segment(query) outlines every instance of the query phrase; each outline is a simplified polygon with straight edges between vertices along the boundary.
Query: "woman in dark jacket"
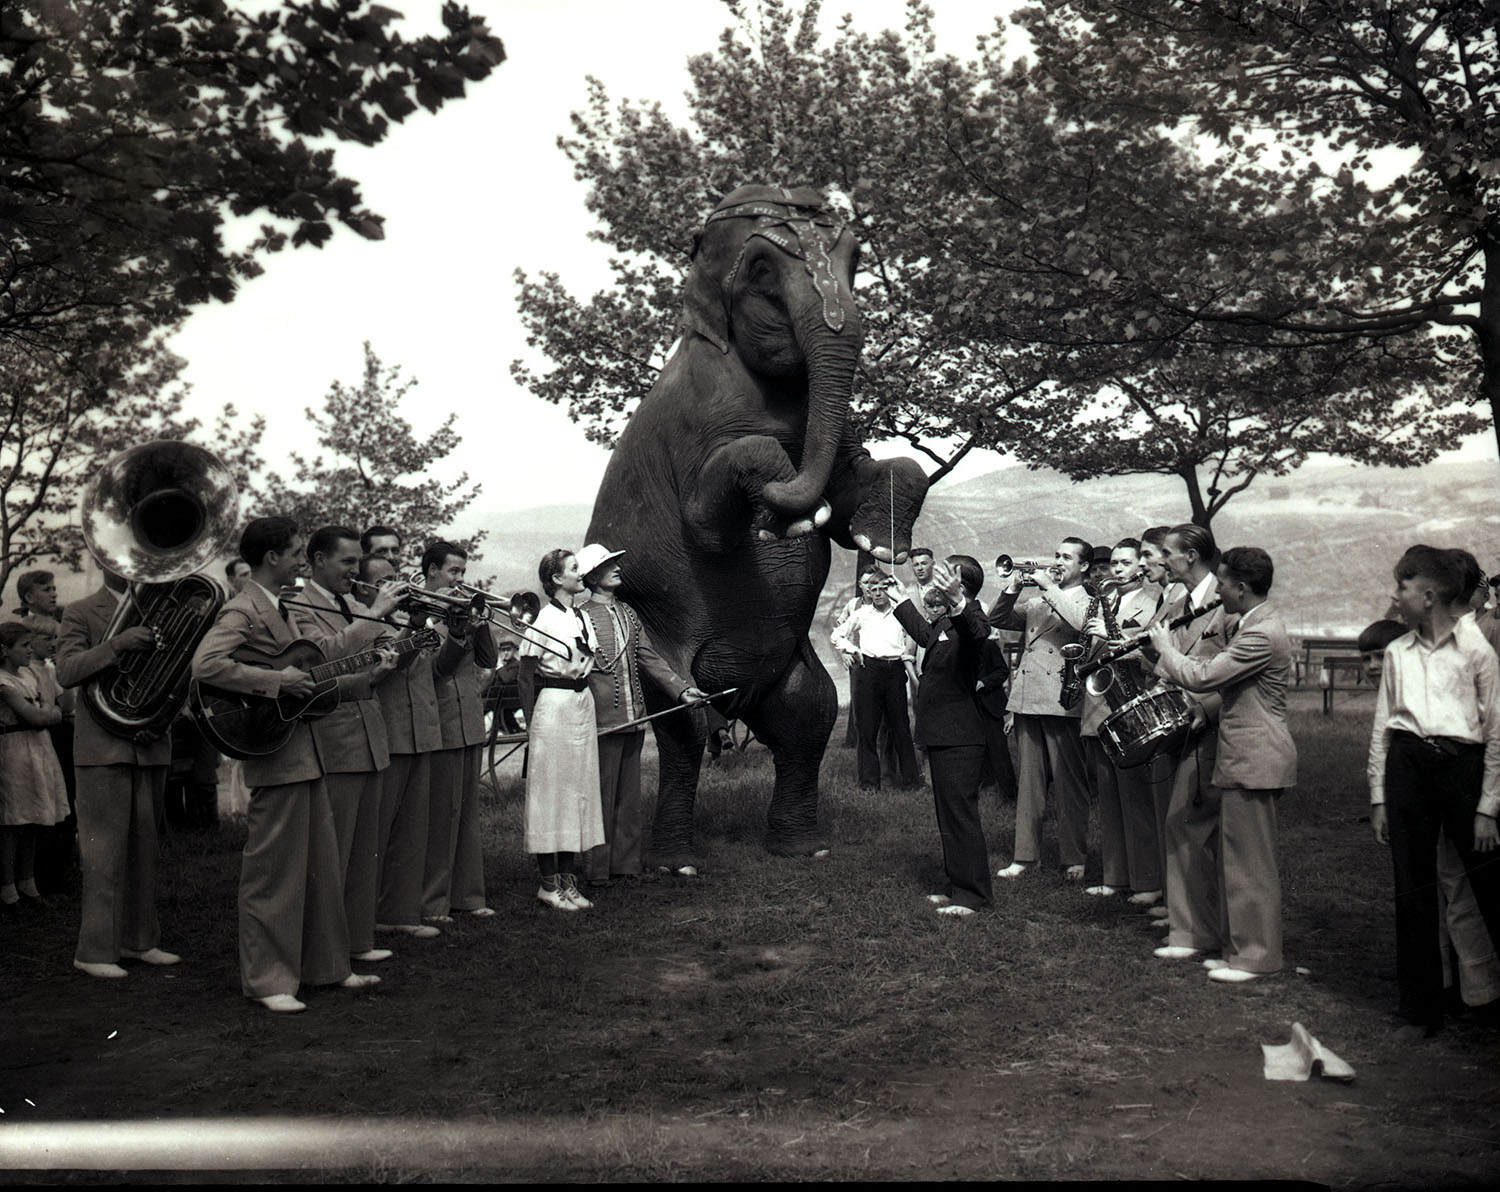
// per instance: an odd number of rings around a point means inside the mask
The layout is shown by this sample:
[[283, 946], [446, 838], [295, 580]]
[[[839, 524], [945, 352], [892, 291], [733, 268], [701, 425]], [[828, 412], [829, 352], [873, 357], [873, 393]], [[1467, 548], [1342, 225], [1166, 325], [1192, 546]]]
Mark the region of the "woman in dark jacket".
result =
[[962, 918], [991, 903], [992, 893], [989, 862], [978, 810], [978, 786], [986, 750], [986, 729], [975, 693], [982, 673], [981, 652], [990, 631], [984, 611], [976, 599], [983, 583], [983, 570], [973, 557], [956, 555], [934, 568], [933, 585], [922, 594], [926, 617], [908, 598], [894, 612], [904, 629], [924, 651], [916, 708], [915, 739], [927, 749], [939, 831], [950, 892], [928, 895], [940, 914]]

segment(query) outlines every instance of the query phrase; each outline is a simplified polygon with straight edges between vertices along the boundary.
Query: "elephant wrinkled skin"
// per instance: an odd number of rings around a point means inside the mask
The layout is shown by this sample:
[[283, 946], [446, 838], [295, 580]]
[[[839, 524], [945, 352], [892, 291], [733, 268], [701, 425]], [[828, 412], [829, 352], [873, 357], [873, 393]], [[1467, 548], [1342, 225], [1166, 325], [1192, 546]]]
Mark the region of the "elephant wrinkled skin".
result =
[[[909, 459], [874, 461], [854, 438], [847, 415], [863, 331], [852, 291], [858, 244], [815, 190], [747, 186], [732, 192], [711, 214], [695, 248], [685, 293], [682, 340], [616, 445], [595, 504], [587, 540], [626, 550], [622, 596], [637, 609], [659, 651], [705, 692], [737, 687], [737, 694], [715, 703], [727, 716], [743, 719], [773, 754], [776, 778], [768, 816], [767, 847], [776, 854], [809, 854], [822, 849], [817, 814], [819, 768], [838, 709], [833, 683], [807, 640], [834, 542], [902, 562], [928, 485], [921, 467]], [[652, 860], [673, 869], [700, 864], [692, 842], [693, 808], [705, 737], [704, 717], [696, 712], [657, 719], [660, 779]], [[667, 707], [675, 693], [647, 691], [651, 711]]]

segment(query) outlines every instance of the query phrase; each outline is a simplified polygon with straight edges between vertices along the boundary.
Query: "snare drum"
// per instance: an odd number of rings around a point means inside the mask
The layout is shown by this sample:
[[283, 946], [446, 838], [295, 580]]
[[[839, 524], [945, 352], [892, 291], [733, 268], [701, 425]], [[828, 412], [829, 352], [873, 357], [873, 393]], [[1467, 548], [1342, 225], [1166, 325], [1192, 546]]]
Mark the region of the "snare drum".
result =
[[1133, 698], [1106, 717], [1099, 727], [1099, 741], [1106, 752], [1118, 768], [1132, 768], [1144, 764], [1159, 753], [1179, 748], [1190, 732], [1193, 718], [1190, 706], [1183, 692], [1175, 688], [1159, 687]]

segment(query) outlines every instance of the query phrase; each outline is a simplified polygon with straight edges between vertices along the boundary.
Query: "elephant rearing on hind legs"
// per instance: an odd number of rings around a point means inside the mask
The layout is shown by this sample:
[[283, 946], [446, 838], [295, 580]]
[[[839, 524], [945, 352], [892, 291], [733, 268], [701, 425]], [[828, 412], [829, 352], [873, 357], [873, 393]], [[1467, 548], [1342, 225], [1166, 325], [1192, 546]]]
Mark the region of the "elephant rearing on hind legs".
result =
[[[819, 768], [838, 709], [834, 687], [807, 636], [830, 564], [829, 539], [888, 561], [903, 562], [928, 482], [913, 460], [873, 461], [849, 429], [849, 404], [863, 330], [851, 287], [858, 251], [856, 240], [814, 190], [748, 186], [730, 193], [711, 213], [695, 247], [684, 297], [683, 339], [619, 439], [596, 500], [587, 540], [626, 550], [622, 596], [638, 610], [658, 650], [705, 692], [737, 687], [738, 694], [715, 703], [727, 717], [743, 719], [774, 755], [775, 785], [769, 808], [767, 847], [778, 854], [809, 854], [823, 849], [817, 814]], [[694, 802], [705, 738], [702, 715], [681, 714], [655, 720], [660, 759], [660, 786], [653, 836], [653, 861], [674, 869], [699, 866], [692, 839]], [[668, 693], [647, 693], [652, 712], [670, 706]]]

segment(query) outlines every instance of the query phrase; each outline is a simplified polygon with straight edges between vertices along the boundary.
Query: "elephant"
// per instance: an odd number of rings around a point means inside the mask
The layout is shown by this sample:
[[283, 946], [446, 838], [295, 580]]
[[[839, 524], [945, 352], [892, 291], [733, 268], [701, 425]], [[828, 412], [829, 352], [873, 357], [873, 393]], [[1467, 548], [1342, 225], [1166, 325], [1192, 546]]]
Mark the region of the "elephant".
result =
[[[923, 468], [911, 459], [874, 460], [857, 440], [848, 415], [863, 333], [853, 288], [858, 242], [817, 190], [753, 185], [736, 189], [716, 205], [695, 242], [685, 285], [680, 339], [653, 387], [630, 418], [612, 453], [594, 505], [587, 541], [625, 550], [621, 596], [637, 610], [657, 650], [704, 692], [736, 691], [714, 704], [727, 718], [743, 720], [774, 756], [775, 781], [768, 812], [766, 846], [775, 855], [810, 855], [827, 850], [818, 825], [818, 772], [837, 712], [835, 687], [809, 642], [809, 632], [830, 562], [830, 540], [888, 562], [903, 563], [928, 484]], [[651, 860], [669, 870], [695, 874], [703, 863], [693, 843], [693, 814], [706, 731], [702, 712], [662, 716], [654, 721], [660, 760]], [[647, 690], [648, 712], [670, 708], [672, 693]]]

